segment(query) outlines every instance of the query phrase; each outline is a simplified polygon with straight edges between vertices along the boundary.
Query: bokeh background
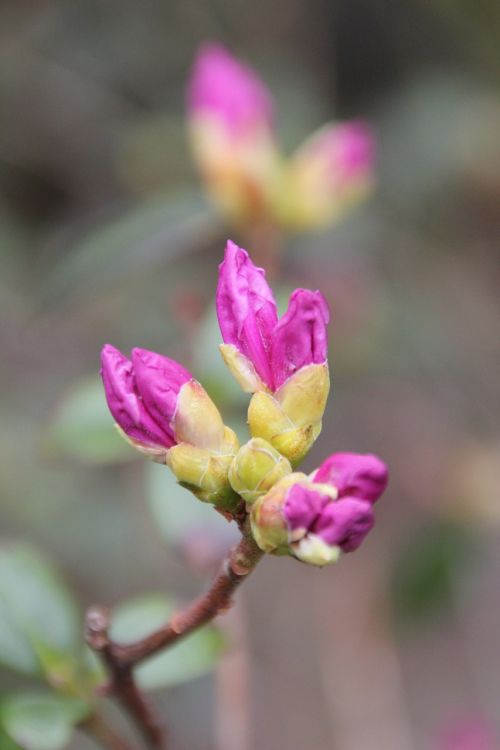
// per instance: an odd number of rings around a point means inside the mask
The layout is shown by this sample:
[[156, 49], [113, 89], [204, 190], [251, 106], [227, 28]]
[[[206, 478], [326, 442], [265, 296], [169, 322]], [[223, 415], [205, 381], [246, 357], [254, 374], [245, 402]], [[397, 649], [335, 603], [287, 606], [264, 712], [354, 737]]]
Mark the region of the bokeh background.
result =
[[[283, 299], [294, 286], [320, 287], [332, 307], [330, 361], [334, 384], [321, 436], [304, 465], [309, 471], [333, 450], [374, 451], [391, 467], [391, 487], [377, 507], [377, 527], [360, 550], [323, 572], [283, 559], [266, 559], [245, 586], [222, 628], [228, 647], [215, 671], [185, 683], [181, 674], [155, 696], [177, 750], [301, 750], [440, 750], [442, 728], [470, 721], [496, 725], [500, 711], [500, 340], [499, 336], [500, 226], [500, 7], [496, 1], [444, 0], [279, 0], [273, 3], [218, 0], [73, 0], [66, 2], [4, 0], [0, 6], [0, 256], [1, 355], [0, 520], [2, 539], [32, 543], [57, 566], [83, 609], [93, 602], [114, 604], [149, 591], [164, 591], [180, 602], [198, 593], [231, 540], [231, 530], [220, 517], [175, 487], [161, 467], [148, 465], [115, 439], [97, 379], [99, 349], [107, 340], [126, 351], [136, 344], [182, 360], [216, 397], [226, 418], [244, 429], [244, 402], [220, 363], [213, 302], [219, 261], [228, 235], [251, 251], [259, 238], [226, 225], [206, 200], [190, 155], [185, 126], [185, 88], [194, 55], [203, 40], [219, 40], [263, 75], [277, 100], [280, 139], [290, 150], [316, 127], [333, 118], [363, 117], [372, 122], [379, 142], [378, 185], [373, 197], [335, 226], [320, 232], [284, 237], [281, 267], [273, 282]], [[34, 677], [0, 669], [1, 693], [34, 683]], [[95, 747], [83, 734], [74, 734], [69, 746], [78, 750]]]

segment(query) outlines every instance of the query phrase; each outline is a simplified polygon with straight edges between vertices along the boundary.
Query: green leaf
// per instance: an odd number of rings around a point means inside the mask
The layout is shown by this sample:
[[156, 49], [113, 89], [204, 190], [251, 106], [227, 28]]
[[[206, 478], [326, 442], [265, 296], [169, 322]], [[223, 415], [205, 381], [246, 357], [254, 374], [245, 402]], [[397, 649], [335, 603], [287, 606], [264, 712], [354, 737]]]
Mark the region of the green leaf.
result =
[[186, 194], [179, 196], [159, 196], [129, 209], [121, 215], [113, 218], [95, 229], [77, 243], [47, 278], [44, 290], [44, 298], [59, 298], [70, 293], [74, 300], [79, 292], [95, 294], [99, 288], [118, 281], [143, 268], [147, 264], [166, 259], [174, 259], [197, 247], [197, 239], [213, 232], [218, 225], [213, 212], [199, 194]]
[[40, 644], [64, 654], [76, 653], [80, 642], [81, 620], [77, 606], [66, 586], [50, 562], [36, 550], [24, 543], [4, 543], [0, 548], [0, 662], [17, 671], [27, 674], [40, 674], [40, 664], [36, 651]]
[[454, 581], [470, 552], [470, 541], [463, 529], [450, 523], [435, 522], [419, 528], [407, 542], [399, 558], [395, 564], [392, 590], [395, 613], [404, 622], [416, 622], [436, 614], [451, 603]]
[[11, 739], [4, 730], [0, 726], [0, 746], [1, 750], [22, 750], [18, 744]]
[[208, 503], [200, 502], [187, 490], [178, 484], [173, 474], [164, 466], [152, 462], [145, 465], [148, 497], [152, 513], [161, 534], [167, 542], [176, 545], [183, 545], [197, 539], [202, 543], [214, 546], [217, 552], [223, 553], [239, 536], [236, 524], [230, 523]]
[[[223, 648], [223, 638], [213, 626], [204, 626], [164, 652], [152, 657], [137, 668], [136, 673], [139, 685], [146, 690], [154, 690], [191, 680], [211, 670]], [[114, 610], [111, 631], [112, 638], [121, 644], [127, 644], [148, 635], [167, 622], [175, 610], [174, 603], [162, 594], [151, 593], [124, 603]]]
[[134, 459], [135, 453], [122, 437], [118, 434], [106, 403], [102, 382], [96, 377], [81, 381], [74, 386], [61, 403], [54, 419], [47, 432], [47, 446], [49, 450], [73, 457], [90, 464], [103, 464]]
[[74, 726], [84, 719], [90, 712], [90, 706], [83, 701], [45, 693], [32, 693], [12, 696], [5, 699], [1, 707], [1, 715], [2, 723], [7, 734], [25, 750], [63, 750], [70, 740]]

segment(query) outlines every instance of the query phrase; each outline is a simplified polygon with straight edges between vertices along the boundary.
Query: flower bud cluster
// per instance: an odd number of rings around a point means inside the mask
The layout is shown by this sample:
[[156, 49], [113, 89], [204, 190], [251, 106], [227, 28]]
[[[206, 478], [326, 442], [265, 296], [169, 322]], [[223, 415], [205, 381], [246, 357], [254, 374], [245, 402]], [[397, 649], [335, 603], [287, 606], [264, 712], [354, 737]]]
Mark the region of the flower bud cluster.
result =
[[254, 265], [246, 252], [229, 241], [220, 270], [216, 302], [223, 343], [220, 348], [224, 360], [241, 387], [251, 395], [247, 414], [251, 439], [241, 447], [235, 432], [225, 425], [215, 404], [192, 374], [177, 362], [155, 352], [134, 348], [129, 359], [108, 343], [101, 352], [101, 372], [108, 405], [120, 431], [136, 450], [169, 467], [178, 481], [201, 499], [233, 518], [243, 510], [249, 515], [254, 539], [264, 552], [292, 555], [301, 561], [320, 566], [336, 561], [341, 553], [355, 550], [374, 524], [372, 505], [384, 490], [388, 479], [385, 465], [375, 456], [344, 453], [334, 454], [309, 476], [293, 471], [319, 435], [329, 389], [327, 354], [328, 307], [321, 293], [298, 288], [292, 293], [286, 313], [279, 319], [273, 293], [262, 270]]
[[239, 223], [265, 222], [275, 224], [289, 230], [302, 230], [324, 226], [337, 220], [365, 197], [371, 190], [374, 180], [375, 142], [370, 126], [360, 121], [328, 124], [312, 135], [288, 159], [282, 156], [276, 142], [272, 96], [255, 72], [219, 45], [211, 44], [202, 47], [196, 59], [188, 89], [188, 119], [193, 152], [210, 194], [224, 213]]

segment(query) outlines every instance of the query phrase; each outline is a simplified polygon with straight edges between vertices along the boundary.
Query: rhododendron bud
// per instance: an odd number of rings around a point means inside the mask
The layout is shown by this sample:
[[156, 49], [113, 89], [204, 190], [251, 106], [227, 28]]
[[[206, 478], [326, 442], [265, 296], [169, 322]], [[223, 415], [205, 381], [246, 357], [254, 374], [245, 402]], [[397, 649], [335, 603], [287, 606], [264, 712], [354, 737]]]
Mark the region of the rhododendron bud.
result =
[[292, 474], [279, 482], [264, 496], [257, 499], [251, 510], [252, 529], [257, 543], [264, 551], [279, 554], [289, 553], [304, 562], [318, 566], [323, 566], [337, 561], [341, 553], [355, 551], [374, 524], [372, 505], [387, 485], [387, 471], [383, 463], [374, 456], [364, 456], [353, 454], [334, 454], [310, 477], [300, 474]]
[[307, 452], [321, 430], [321, 423], [329, 390], [329, 378], [327, 360], [327, 325], [329, 316], [327, 304], [320, 292], [298, 289], [292, 293], [286, 313], [279, 320], [274, 296], [266, 280], [264, 271], [253, 264], [247, 252], [229, 240], [220, 270], [217, 292], [217, 312], [224, 343], [221, 347], [221, 353], [227, 365], [244, 390], [255, 394], [250, 403], [248, 417], [252, 437], [263, 437], [295, 465]]
[[269, 197], [278, 174], [279, 162], [272, 134], [272, 100], [264, 85], [250, 68], [235, 58], [221, 46], [216, 44], [207, 44], [201, 48], [196, 59], [187, 92], [190, 132], [194, 153], [211, 194], [220, 207], [232, 217], [238, 219], [254, 219], [267, 212]]
[[239, 448], [239, 444], [236, 434], [229, 428], [225, 426], [223, 439], [217, 448], [207, 449], [185, 442], [180, 443], [169, 450], [167, 454], [167, 463], [179, 482], [204, 502], [209, 502], [224, 510], [233, 510], [239, 499], [229, 483], [228, 473], [235, 454]]
[[254, 438], [242, 446], [232, 462], [229, 474], [229, 478], [232, 488], [249, 504], [253, 503], [257, 498], [265, 494], [281, 479], [292, 472], [290, 462], [262, 438]]
[[232, 459], [240, 446], [233, 431], [225, 426], [217, 409], [202, 387], [184, 367], [165, 356], [143, 349], [133, 349], [131, 361], [110, 345], [106, 345], [101, 353], [102, 375], [108, 406], [121, 432], [135, 448], [159, 461], [168, 463], [179, 481], [187, 485], [201, 499], [225, 506], [236, 499], [227, 476]]
[[325, 460], [314, 474], [314, 481], [329, 484], [335, 487], [341, 497], [349, 495], [360, 497], [373, 503], [379, 498], [386, 488], [388, 480], [388, 473], [386, 465], [376, 456], [371, 454], [346, 453], [336, 453]]
[[368, 194], [374, 182], [375, 141], [372, 131], [368, 125], [359, 121], [348, 122], [324, 126], [304, 143], [290, 160], [287, 182], [288, 190], [283, 192], [283, 200], [281, 206], [284, 222], [297, 229], [304, 229], [324, 226], [336, 220], [344, 213]]

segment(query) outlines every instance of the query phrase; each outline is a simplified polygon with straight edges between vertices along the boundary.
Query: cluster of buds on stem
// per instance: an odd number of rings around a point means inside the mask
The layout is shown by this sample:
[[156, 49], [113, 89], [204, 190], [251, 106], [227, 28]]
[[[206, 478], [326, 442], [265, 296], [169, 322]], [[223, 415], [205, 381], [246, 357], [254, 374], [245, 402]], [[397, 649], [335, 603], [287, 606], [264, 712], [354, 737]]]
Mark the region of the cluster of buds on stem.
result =
[[370, 126], [358, 120], [341, 123], [329, 123], [313, 134], [288, 158], [282, 157], [276, 141], [273, 100], [265, 85], [254, 71], [217, 44], [202, 46], [195, 62], [188, 90], [188, 119], [193, 152], [208, 189], [215, 202], [228, 217], [241, 224], [263, 222], [294, 231], [322, 227], [337, 220], [370, 192], [374, 181], [375, 142]]
[[355, 550], [374, 524], [373, 505], [387, 485], [387, 469], [376, 456], [345, 453], [332, 454], [311, 476], [295, 471], [320, 432], [329, 389], [327, 350], [328, 307], [321, 293], [298, 288], [291, 295], [286, 313], [278, 319], [276, 302], [262, 270], [254, 265], [247, 252], [229, 240], [220, 270], [216, 304], [223, 341], [221, 348], [223, 359], [243, 390], [251, 394], [247, 415], [251, 439], [240, 448], [236, 434], [224, 424], [218, 409], [201, 386], [183, 366], [165, 356], [142, 349], [133, 349], [130, 360], [108, 343], [103, 349], [101, 371], [108, 405], [121, 433], [134, 447], [156, 461], [167, 465], [181, 484], [231, 517], [246, 507], [255, 541], [264, 552], [286, 554], [319, 567], [336, 561], [341, 553]]

